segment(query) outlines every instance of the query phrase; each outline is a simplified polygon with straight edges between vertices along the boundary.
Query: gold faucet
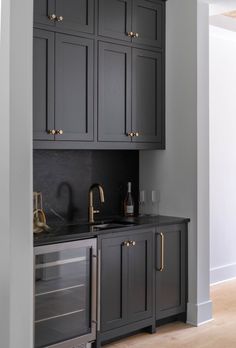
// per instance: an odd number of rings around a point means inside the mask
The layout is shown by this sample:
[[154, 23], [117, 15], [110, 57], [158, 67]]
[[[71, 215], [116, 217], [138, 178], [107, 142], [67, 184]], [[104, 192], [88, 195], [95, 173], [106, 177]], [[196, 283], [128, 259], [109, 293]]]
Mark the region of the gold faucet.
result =
[[101, 203], [104, 203], [105, 199], [104, 198], [104, 192], [102, 186], [99, 184], [94, 184], [90, 187], [89, 192], [89, 223], [94, 223], [94, 214], [98, 214], [99, 212], [99, 210], [95, 210], [93, 206], [93, 191], [96, 187], [99, 191], [99, 194]]

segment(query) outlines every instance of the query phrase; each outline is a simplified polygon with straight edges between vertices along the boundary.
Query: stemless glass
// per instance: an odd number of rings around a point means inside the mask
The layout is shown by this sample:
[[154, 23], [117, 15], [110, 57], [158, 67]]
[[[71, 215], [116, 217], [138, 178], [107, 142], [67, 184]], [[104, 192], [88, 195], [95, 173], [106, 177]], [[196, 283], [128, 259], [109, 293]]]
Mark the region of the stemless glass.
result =
[[145, 215], [145, 210], [146, 194], [146, 190], [142, 189], [139, 192], [139, 215], [141, 216]]
[[150, 211], [151, 215], [159, 215], [159, 210], [160, 194], [160, 190], [156, 189], [152, 189], [150, 193], [151, 207]]

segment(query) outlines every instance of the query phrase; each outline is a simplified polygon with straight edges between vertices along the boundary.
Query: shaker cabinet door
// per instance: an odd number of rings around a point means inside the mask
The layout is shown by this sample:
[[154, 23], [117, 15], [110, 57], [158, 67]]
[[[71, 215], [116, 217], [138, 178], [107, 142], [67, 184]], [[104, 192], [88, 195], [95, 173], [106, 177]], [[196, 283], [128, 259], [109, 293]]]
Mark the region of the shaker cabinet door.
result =
[[132, 30], [139, 35], [138, 38], [134, 38], [135, 42], [140, 43], [138, 44], [153, 46], [162, 47], [164, 39], [163, 34], [164, 36], [164, 24], [165, 26], [164, 17], [164, 6], [163, 2], [155, 0], [133, 0], [133, 9], [132, 26]]
[[84, 32], [89, 33], [93, 33], [94, 29], [94, 0], [56, 0], [56, 12], [58, 17], [62, 16], [62, 21], [56, 22], [56, 27], [61, 28], [65, 30], [70, 30]]
[[150, 51], [135, 49], [133, 49], [132, 66], [132, 130], [139, 134], [133, 138], [133, 141], [140, 142], [161, 143], [162, 141], [164, 116], [163, 105], [163, 84], [162, 57], [161, 53]]
[[55, 54], [56, 58], [55, 73], [55, 126], [56, 130], [61, 130], [63, 134], [56, 135], [56, 140], [89, 141], [93, 140], [93, 40], [60, 34], [56, 34], [56, 50]]
[[34, 24], [40, 24], [48, 26], [55, 26], [55, 22], [54, 20], [50, 20], [50, 15], [56, 14], [55, 11], [55, 0], [34, 0]]
[[54, 129], [54, 34], [45, 30], [34, 29], [33, 52], [33, 126], [34, 140], [54, 140], [54, 135], [49, 133], [49, 131]]
[[186, 310], [186, 297], [187, 257], [187, 246], [186, 225], [174, 225], [172, 226], [165, 226], [161, 227], [156, 235], [156, 320], [166, 318], [170, 316], [185, 312]]
[[135, 246], [130, 246], [129, 251], [129, 277], [128, 304], [129, 322], [134, 322], [152, 317], [153, 313], [153, 243], [153, 231], [148, 230], [141, 234], [134, 234], [130, 236], [131, 244], [135, 242]]
[[102, 240], [101, 253], [101, 332], [103, 332], [126, 325], [128, 319], [127, 306], [127, 291], [128, 271], [127, 267], [128, 263], [128, 248], [124, 245], [124, 241], [129, 239], [128, 237], [124, 237], [106, 238]]
[[132, 0], [98, 0], [99, 11], [99, 15], [98, 19], [99, 21], [98, 34], [102, 36], [128, 41], [132, 41], [128, 34], [131, 30], [131, 20], [132, 4]]
[[99, 48], [98, 95], [98, 141], [131, 142], [130, 138], [128, 134], [131, 130], [131, 48], [124, 46], [101, 42], [99, 44]]

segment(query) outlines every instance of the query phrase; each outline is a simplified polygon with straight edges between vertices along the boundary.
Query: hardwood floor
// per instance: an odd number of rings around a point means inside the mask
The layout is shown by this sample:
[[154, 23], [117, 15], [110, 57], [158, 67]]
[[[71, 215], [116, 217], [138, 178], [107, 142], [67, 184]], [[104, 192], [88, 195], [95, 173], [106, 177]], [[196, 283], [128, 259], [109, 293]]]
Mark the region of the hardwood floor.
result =
[[157, 333], [152, 335], [145, 333], [141, 333], [131, 337], [104, 346], [104, 348], [186, 348], [236, 348], [236, 279], [228, 282], [219, 284], [211, 287], [211, 296], [213, 303], [213, 314], [214, 320], [204, 325], [198, 327], [194, 327], [178, 322], [163, 326], [157, 329]]

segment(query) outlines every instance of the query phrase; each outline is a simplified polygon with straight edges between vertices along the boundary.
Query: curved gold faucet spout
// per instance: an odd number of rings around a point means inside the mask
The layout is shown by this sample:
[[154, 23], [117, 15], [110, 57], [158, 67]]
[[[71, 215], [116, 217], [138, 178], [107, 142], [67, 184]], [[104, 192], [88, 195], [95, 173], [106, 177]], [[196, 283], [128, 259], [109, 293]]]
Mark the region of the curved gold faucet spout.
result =
[[104, 191], [101, 185], [96, 183], [92, 185], [89, 190], [89, 223], [94, 223], [94, 214], [98, 214], [99, 212], [99, 210], [95, 210], [93, 206], [93, 191], [96, 187], [99, 191], [99, 195], [101, 203], [103, 203], [105, 202]]

